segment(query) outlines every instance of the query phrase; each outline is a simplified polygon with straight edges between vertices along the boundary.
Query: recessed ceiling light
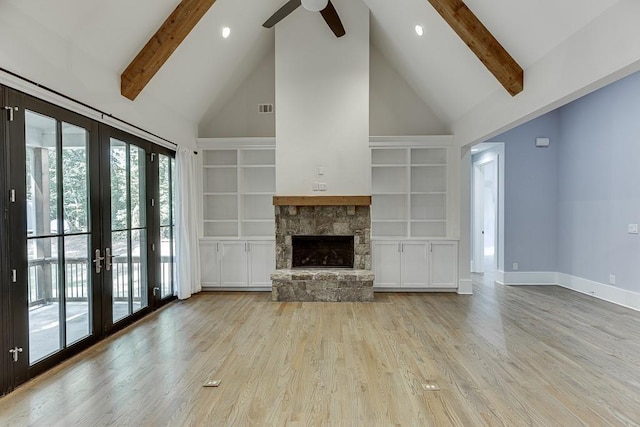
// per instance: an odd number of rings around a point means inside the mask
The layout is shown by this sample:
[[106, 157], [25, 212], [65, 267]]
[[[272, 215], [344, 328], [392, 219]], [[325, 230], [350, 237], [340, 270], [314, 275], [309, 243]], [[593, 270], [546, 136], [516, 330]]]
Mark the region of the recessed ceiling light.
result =
[[231, 30], [229, 27], [223, 27], [221, 31], [222, 36], [225, 40], [226, 39], [230, 36]]
[[416, 25], [415, 28], [415, 32], [416, 32], [418, 36], [422, 36], [424, 33], [423, 27], [420, 25]]

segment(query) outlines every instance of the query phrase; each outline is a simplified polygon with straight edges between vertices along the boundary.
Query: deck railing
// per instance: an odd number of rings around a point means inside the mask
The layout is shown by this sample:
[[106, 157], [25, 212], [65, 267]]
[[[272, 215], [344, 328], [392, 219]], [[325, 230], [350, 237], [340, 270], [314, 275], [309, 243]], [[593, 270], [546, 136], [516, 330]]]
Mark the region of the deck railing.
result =
[[[59, 274], [58, 269], [59, 263], [57, 258], [41, 258], [28, 261], [29, 284], [29, 305], [33, 306], [45, 304], [59, 300]], [[65, 283], [65, 296], [67, 301], [82, 300], [88, 299], [89, 295], [90, 268], [93, 267], [86, 258], [73, 258], [67, 257], [65, 261], [64, 279]], [[127, 301], [129, 286], [129, 265], [126, 257], [112, 257], [112, 270], [113, 300], [118, 301]], [[144, 270], [141, 266], [140, 256], [131, 258], [132, 300], [141, 300], [146, 283]], [[171, 291], [173, 260], [168, 255], [161, 258], [161, 273], [160, 282], [164, 296]]]

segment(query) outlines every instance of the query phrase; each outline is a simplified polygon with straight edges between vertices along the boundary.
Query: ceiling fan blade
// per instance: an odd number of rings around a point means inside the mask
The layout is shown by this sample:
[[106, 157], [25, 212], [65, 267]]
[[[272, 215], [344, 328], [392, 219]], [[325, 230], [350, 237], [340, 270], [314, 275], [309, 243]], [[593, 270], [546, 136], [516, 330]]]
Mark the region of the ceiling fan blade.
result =
[[263, 27], [270, 28], [283, 19], [291, 13], [296, 9], [301, 6], [301, 0], [290, 0], [286, 3], [271, 16], [268, 20], [263, 23]]
[[320, 11], [325, 21], [336, 36], [336, 37], [340, 37], [345, 35], [345, 30], [339, 17], [336, 10], [330, 0], [324, 9]]

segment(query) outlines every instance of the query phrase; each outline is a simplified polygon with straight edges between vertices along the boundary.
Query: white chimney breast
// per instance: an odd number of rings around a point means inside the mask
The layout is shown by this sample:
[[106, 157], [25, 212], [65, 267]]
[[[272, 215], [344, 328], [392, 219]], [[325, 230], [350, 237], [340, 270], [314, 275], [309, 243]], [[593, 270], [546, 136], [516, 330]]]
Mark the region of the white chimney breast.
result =
[[319, 167], [325, 168], [322, 180], [328, 190], [321, 195], [370, 195], [369, 104], [369, 10], [361, 0], [332, 0], [344, 26], [347, 35], [336, 38], [319, 13], [300, 8], [276, 25], [275, 65], [276, 69], [276, 195], [314, 195], [313, 184], [318, 181], [317, 171]]

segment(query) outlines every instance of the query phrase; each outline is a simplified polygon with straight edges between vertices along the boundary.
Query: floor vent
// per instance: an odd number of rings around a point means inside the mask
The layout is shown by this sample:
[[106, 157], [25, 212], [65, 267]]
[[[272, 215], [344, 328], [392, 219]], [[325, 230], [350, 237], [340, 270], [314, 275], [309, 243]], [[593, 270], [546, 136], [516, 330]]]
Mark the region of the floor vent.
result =
[[264, 114], [268, 114], [273, 113], [274, 109], [274, 105], [272, 104], [259, 104], [258, 107], [259, 113]]
[[435, 383], [429, 382], [431, 383], [426, 383], [422, 384], [422, 388], [426, 391], [440, 391], [440, 387]]

